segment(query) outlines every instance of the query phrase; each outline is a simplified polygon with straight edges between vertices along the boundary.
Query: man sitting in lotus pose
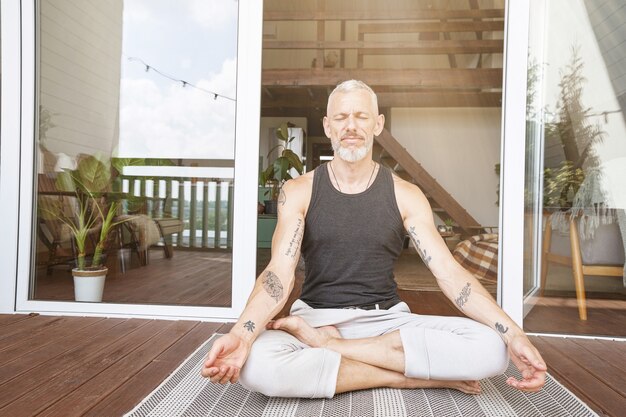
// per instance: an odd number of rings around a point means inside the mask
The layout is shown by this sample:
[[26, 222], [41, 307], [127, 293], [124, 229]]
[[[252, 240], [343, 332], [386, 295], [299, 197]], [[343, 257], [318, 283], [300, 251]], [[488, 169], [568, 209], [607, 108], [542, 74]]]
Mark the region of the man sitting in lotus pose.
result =
[[[287, 182], [281, 192], [277, 226], [273, 237], [271, 262], [259, 277], [242, 314], [230, 332], [215, 341], [204, 364], [201, 374], [215, 383], [240, 382], [244, 387], [271, 396], [316, 398], [333, 396], [342, 392], [377, 387], [415, 388], [438, 387], [453, 388], [472, 395], [481, 392], [478, 380], [500, 374], [506, 369], [510, 358], [521, 372], [523, 379], [508, 378], [508, 385], [523, 391], [538, 391], [545, 382], [546, 365], [523, 331], [503, 312], [477, 280], [456, 262], [436, 229], [428, 201], [418, 187], [397, 177], [372, 160], [373, 139], [383, 130], [384, 116], [379, 114], [376, 94], [361, 81], [350, 80], [339, 85], [330, 95], [323, 124], [334, 150], [334, 159], [311, 172]], [[443, 292], [468, 318], [416, 315], [398, 297], [392, 271], [407, 232], [424, 263], [430, 268]], [[305, 260], [306, 272], [301, 297], [291, 306], [291, 316], [270, 321], [284, 306], [293, 287], [295, 270], [301, 250]]]

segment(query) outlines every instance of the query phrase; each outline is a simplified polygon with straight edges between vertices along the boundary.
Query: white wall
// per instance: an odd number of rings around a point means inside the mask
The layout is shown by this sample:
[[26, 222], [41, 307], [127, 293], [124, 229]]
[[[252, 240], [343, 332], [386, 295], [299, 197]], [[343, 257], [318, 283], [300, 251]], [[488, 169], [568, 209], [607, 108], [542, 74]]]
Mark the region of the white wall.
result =
[[396, 108], [391, 110], [390, 132], [424, 168], [483, 226], [498, 226], [498, 208], [495, 204], [497, 197], [496, 191], [499, 178], [494, 171], [494, 167], [500, 160], [501, 109], [495, 108], [480, 108], [412, 109]]
[[45, 133], [44, 146], [53, 153], [63, 152], [71, 156], [81, 153], [93, 154], [99, 152], [108, 156], [117, 143], [120, 84], [123, 0], [110, 0], [100, 1], [90, 7], [78, 8], [74, 2], [41, 0], [40, 63], [40, 105], [50, 113], [52, 125]]

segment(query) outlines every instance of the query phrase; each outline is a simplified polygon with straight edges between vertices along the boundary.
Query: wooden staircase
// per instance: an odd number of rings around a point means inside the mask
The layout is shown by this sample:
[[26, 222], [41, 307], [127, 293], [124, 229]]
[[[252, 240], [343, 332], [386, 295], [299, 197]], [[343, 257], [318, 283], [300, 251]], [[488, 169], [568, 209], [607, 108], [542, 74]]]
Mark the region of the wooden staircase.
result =
[[415, 184], [425, 193], [435, 214], [444, 221], [450, 217], [466, 235], [473, 235], [480, 231], [481, 226], [409, 153], [391, 134], [386, 128], [376, 139], [373, 151], [374, 159], [383, 165], [391, 168], [399, 177]]

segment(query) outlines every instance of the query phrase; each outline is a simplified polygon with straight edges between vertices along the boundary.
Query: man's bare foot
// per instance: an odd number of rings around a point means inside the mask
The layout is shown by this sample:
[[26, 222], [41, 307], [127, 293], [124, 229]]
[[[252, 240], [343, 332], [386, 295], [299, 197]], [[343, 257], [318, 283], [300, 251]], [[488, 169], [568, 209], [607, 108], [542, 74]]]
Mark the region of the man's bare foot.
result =
[[446, 388], [455, 389], [468, 394], [476, 395], [481, 393], [481, 389], [479, 381], [453, 381], [431, 380], [425, 380], [406, 378], [405, 384], [403, 384], [402, 388]]
[[334, 326], [327, 326], [316, 328], [314, 328], [307, 324], [302, 318], [295, 316], [288, 316], [268, 323], [267, 328], [275, 330], [282, 330], [291, 334], [297, 338], [302, 342], [312, 347], [325, 347], [329, 341], [334, 338], [341, 338], [339, 331]]

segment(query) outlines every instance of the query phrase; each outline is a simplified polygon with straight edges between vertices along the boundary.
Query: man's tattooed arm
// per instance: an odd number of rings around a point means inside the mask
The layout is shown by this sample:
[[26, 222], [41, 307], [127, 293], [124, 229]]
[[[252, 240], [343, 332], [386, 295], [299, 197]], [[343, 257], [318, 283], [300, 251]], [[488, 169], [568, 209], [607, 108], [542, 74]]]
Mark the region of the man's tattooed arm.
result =
[[471, 284], [468, 282], [462, 289], [459, 295], [455, 300], [455, 302], [460, 309], [463, 309], [464, 306], [468, 300], [469, 297], [471, 293]]
[[421, 247], [421, 244], [417, 237], [414, 226], [410, 226], [408, 230], [409, 236], [415, 247], [417, 251], [424, 263], [428, 268], [432, 258], [427, 253], [426, 249]]
[[299, 251], [304, 231], [303, 221], [300, 217], [297, 221], [296, 227], [293, 234], [292, 238], [289, 242], [289, 246], [285, 254], [293, 259], [295, 259]]
[[495, 328], [500, 334], [504, 335], [509, 329], [509, 327], [506, 327], [502, 324], [498, 322], [495, 323]]
[[283, 286], [280, 280], [276, 274], [271, 271], [267, 271], [264, 277], [262, 282], [264, 290], [278, 303], [283, 297], [284, 293]]
[[252, 333], [255, 329], [255, 323], [249, 320], [246, 322], [245, 322], [243, 326], [245, 327], [245, 329]]

